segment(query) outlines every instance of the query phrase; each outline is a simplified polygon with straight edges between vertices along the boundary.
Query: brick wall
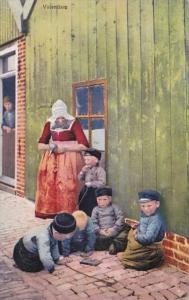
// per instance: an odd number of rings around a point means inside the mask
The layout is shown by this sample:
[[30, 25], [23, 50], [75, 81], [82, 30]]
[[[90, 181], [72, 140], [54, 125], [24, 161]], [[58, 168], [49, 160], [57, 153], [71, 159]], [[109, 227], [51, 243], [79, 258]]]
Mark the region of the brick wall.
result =
[[[189, 238], [184, 237], [174, 233], [168, 232], [167, 232], [165, 237], [163, 241], [163, 246], [165, 255], [165, 259], [166, 263], [175, 266], [179, 269], [181, 270], [189, 273]], [[130, 224], [131, 225], [133, 225], [137, 223], [137, 221], [132, 219], [126, 219], [126, 222]]]
[[16, 157], [16, 167], [17, 165], [16, 172], [16, 184], [15, 191], [16, 189], [16, 194], [22, 197], [24, 197], [25, 187], [25, 121], [26, 99], [26, 69], [25, 52], [26, 46], [25, 37], [21, 37], [18, 41], [18, 60], [17, 83], [17, 139], [16, 143], [17, 147], [16, 152], [17, 150]]
[[179, 235], [173, 233], [167, 232], [163, 244], [165, 252], [165, 256], [166, 260], [167, 263], [175, 266], [180, 269], [184, 271], [189, 272], [189, 239]]

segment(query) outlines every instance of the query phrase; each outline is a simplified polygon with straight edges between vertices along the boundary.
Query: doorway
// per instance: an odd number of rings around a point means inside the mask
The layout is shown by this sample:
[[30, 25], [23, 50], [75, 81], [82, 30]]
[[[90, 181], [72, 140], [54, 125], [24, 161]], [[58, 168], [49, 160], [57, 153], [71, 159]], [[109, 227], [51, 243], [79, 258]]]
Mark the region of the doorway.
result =
[[1, 182], [13, 187], [15, 186], [15, 146], [16, 124], [16, 50], [12, 50], [12, 46], [11, 49], [7, 48], [7, 49], [0, 50], [0, 119], [1, 123], [0, 138], [0, 182]]

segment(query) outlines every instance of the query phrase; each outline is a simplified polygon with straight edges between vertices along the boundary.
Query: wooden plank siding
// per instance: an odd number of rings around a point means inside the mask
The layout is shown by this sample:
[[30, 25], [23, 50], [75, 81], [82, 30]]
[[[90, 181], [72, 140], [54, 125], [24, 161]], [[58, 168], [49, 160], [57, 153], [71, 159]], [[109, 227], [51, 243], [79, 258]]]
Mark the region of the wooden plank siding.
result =
[[20, 36], [16, 23], [14, 19], [10, 8], [6, 0], [1, 0], [0, 3], [0, 45], [2, 45], [7, 42], [15, 39]]
[[[118, 130], [118, 126], [115, 126], [115, 124], [118, 124], [118, 116], [117, 93], [117, 65], [116, 40], [117, 42], [116, 35], [116, 0], [106, 1], [106, 2], [106, 55], [107, 70], [108, 92], [108, 144], [107, 142], [108, 154], [107, 169], [109, 170], [107, 174], [107, 178], [111, 185], [112, 178], [115, 186], [118, 186], [119, 177], [114, 175], [119, 173], [119, 157]], [[114, 193], [116, 195], [116, 188]]]
[[126, 204], [127, 195], [130, 195], [131, 185], [129, 163], [129, 149], [128, 144], [130, 132], [129, 125], [129, 106], [128, 83], [128, 16], [128, 10], [127, 1], [123, 0], [119, 1], [119, 5], [116, 6], [117, 34], [117, 92], [118, 118], [117, 125], [118, 123], [118, 147], [119, 151], [117, 154], [119, 160], [118, 163], [118, 175], [119, 173], [118, 182], [118, 186], [116, 190], [117, 194], [117, 198], [119, 199], [119, 203], [127, 212], [129, 204]]
[[[140, 30], [141, 26], [140, 21], [140, 0], [128, 0], [128, 85], [129, 107], [129, 139], [126, 145], [129, 149], [129, 162], [130, 190], [130, 195], [126, 195], [126, 199], [128, 203], [127, 208], [128, 213], [132, 215], [137, 211], [137, 192], [142, 189], [142, 126], [141, 119], [142, 115], [141, 106], [141, 49], [140, 38], [141, 34]], [[127, 173], [125, 169], [125, 174], [122, 174], [122, 176], [127, 176]], [[123, 135], [124, 133], [124, 127], [123, 129]]]
[[141, 92], [142, 106], [141, 111], [142, 133], [142, 159], [143, 163], [142, 172], [142, 185], [150, 188], [156, 188], [156, 157], [155, 128], [155, 113], [154, 109], [155, 103], [155, 88], [154, 65], [154, 33], [153, 10], [153, 4], [151, 0], [141, 1]]
[[[187, 112], [187, 133], [187, 175], [188, 173], [187, 180], [189, 177], [189, 0], [185, 1], [185, 41], [186, 65], [186, 90]], [[189, 191], [189, 179], [188, 182], [188, 188], [187, 188]]]
[[161, 209], [162, 207], [162, 211], [168, 211], [171, 207], [170, 202], [163, 200], [166, 199], [172, 199], [172, 182], [171, 177], [172, 171], [171, 138], [171, 104], [170, 81], [170, 65], [169, 42], [169, 10], [168, 1], [160, 0], [156, 0], [154, 3], [154, 33], [155, 51], [154, 55], [155, 73], [155, 106], [154, 108], [155, 112], [156, 132], [156, 165], [157, 187], [162, 193], [163, 199]]
[[[26, 196], [35, 199], [36, 175], [40, 156], [37, 150], [37, 141], [41, 131], [43, 123], [50, 114], [50, 107], [55, 100], [62, 97], [68, 105], [70, 113], [72, 108], [72, 83], [89, 80], [106, 79], [108, 88], [108, 115], [107, 168], [108, 182], [114, 190], [114, 201], [120, 205], [129, 217], [138, 218], [137, 192], [144, 188], [157, 188], [162, 194], [162, 210], [168, 224], [168, 229], [181, 234], [188, 234], [188, 219], [187, 214], [189, 206], [188, 195], [188, 141], [189, 115], [188, 110], [189, 64], [189, 0], [79, 0], [56, 0], [56, 5], [62, 5], [61, 9], [44, 8], [42, 1], [37, 1], [29, 22], [29, 32], [27, 36], [27, 88], [27, 127]], [[52, 1], [46, 0], [45, 5], [52, 5]]]
[[[171, 130], [172, 174], [172, 203], [170, 211], [170, 215], [174, 215], [174, 219], [169, 217], [169, 227], [176, 226], [177, 230], [179, 231], [183, 228], [180, 222], [181, 218], [188, 219], [188, 209], [189, 205], [187, 199], [187, 167], [186, 128], [186, 97], [185, 64], [185, 53], [184, 30], [184, 1], [173, 0], [169, 2], [169, 19], [170, 45], [170, 62], [171, 92]], [[175, 18], [175, 14], [177, 14], [177, 18]], [[177, 214], [174, 214], [175, 210]]]

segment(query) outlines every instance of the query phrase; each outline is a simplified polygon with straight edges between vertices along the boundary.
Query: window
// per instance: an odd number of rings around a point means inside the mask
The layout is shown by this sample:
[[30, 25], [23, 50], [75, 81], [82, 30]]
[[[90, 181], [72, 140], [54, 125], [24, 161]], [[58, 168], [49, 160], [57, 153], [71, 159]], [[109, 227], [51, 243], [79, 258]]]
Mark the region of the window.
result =
[[89, 81], [81, 83], [77, 83], [73, 84], [73, 92], [74, 108], [76, 117], [79, 118], [86, 136], [89, 140], [90, 146], [102, 151], [105, 151], [105, 144], [106, 144], [105, 140], [107, 125], [107, 84], [105, 80], [98, 80], [94, 81]]
[[15, 70], [15, 54], [13, 53], [14, 54], [5, 55], [7, 56], [3, 57], [2, 62], [3, 67], [2, 69], [3, 73], [5, 73]]

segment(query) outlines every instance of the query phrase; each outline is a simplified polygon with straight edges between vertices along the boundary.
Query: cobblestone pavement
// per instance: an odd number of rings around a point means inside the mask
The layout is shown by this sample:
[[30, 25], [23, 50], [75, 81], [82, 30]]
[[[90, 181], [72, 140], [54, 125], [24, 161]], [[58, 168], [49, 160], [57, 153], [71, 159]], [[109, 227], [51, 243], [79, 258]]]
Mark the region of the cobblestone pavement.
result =
[[14, 267], [14, 263], [12, 259], [12, 249], [17, 240], [27, 231], [34, 227], [45, 224], [50, 220], [42, 220], [34, 217], [34, 204], [28, 200], [20, 198], [0, 190], [0, 299], [10, 299], [14, 300], [21, 299], [27, 299], [38, 300], [42, 299], [53, 300], [95, 299], [99, 300], [104, 299], [108, 299], [149, 300], [169, 300], [182, 299], [189, 300], [189, 274], [184, 273], [166, 265], [158, 269], [154, 269], [149, 271], [143, 271], [127, 270], [122, 267], [116, 256], [111, 256], [105, 252], [95, 252], [93, 257], [104, 261], [97, 267], [80, 265], [80, 257], [72, 256], [74, 261], [65, 266], [58, 266], [56, 274], [49, 274], [45, 271], [33, 274], [23, 272]]

